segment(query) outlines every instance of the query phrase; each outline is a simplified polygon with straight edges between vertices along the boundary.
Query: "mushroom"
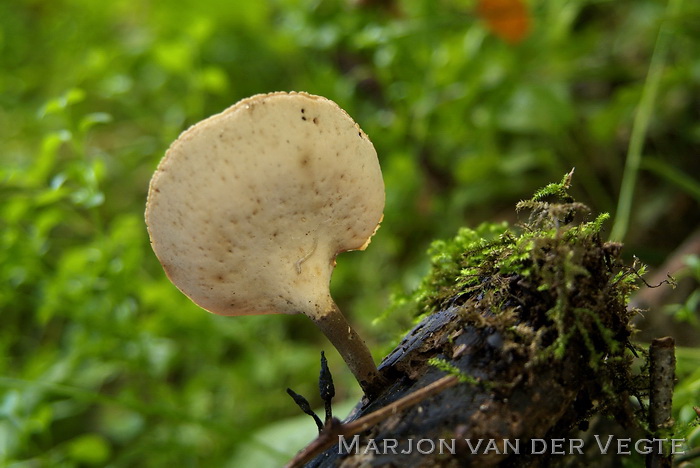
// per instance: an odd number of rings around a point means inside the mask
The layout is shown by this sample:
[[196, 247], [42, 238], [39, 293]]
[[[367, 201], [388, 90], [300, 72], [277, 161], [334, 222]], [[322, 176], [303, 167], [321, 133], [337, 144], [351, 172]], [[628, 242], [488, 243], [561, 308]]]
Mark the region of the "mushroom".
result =
[[329, 287], [336, 256], [341, 252], [365, 249], [382, 220], [385, 197], [382, 176], [375, 149], [367, 136], [343, 109], [329, 99], [304, 93], [277, 92], [244, 99], [221, 113], [201, 121], [187, 130], [170, 146], [150, 182], [145, 217], [152, 246], [169, 279], [196, 304], [212, 313], [231, 316], [279, 313], [303, 313], [315, 323], [338, 350], [368, 396], [375, 395], [382, 381], [367, 346], [347, 321], [331, 297]]

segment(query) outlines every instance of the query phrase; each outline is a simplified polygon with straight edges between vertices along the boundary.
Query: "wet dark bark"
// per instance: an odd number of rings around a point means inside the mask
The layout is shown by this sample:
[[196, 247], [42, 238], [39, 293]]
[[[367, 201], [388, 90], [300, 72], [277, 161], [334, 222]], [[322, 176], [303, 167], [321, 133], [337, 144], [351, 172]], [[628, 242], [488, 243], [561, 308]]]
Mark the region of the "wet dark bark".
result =
[[[475, 325], [461, 314], [457, 306], [429, 316], [409, 333], [402, 342], [378, 367], [391, 383], [377, 399], [359, 405], [346, 422], [357, 420], [444, 377], [447, 373], [428, 363], [430, 357], [444, 359], [475, 381], [450, 386], [410, 407], [390, 415], [356, 437], [333, 435], [330, 448], [307, 463], [308, 467], [454, 467], [615, 466], [619, 465], [621, 458], [611, 453], [601, 456], [597, 441], [583, 433], [595, 411], [595, 400], [600, 391], [581, 353], [579, 362], [570, 359], [559, 361], [544, 359], [540, 362], [525, 359], [507, 343], [494, 328]], [[608, 420], [596, 426], [603, 437], [600, 443], [604, 446], [609, 436], [643, 438], [643, 433], [631, 426], [633, 419], [631, 404], [623, 405], [617, 410], [618, 422]], [[614, 438], [609, 452], [616, 451]], [[496, 441], [497, 447], [488, 445], [491, 440]], [[577, 454], [579, 446], [584, 455]]]

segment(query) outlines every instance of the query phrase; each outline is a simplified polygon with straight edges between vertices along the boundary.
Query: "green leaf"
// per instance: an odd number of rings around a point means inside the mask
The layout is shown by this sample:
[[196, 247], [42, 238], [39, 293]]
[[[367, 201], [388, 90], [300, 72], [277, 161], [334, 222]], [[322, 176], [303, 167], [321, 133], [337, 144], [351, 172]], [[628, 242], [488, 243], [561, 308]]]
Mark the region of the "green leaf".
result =
[[80, 88], [72, 88], [59, 97], [50, 100], [46, 102], [39, 112], [39, 119], [54, 114], [59, 114], [61, 113], [74, 104], [81, 102], [85, 99], [86, 95], [85, 91]]
[[84, 133], [85, 132], [94, 126], [98, 124], [103, 124], [112, 122], [113, 118], [109, 113], [101, 112], [94, 112], [96, 113], [91, 113], [83, 117], [80, 122], [79, 127], [80, 131]]
[[111, 455], [111, 447], [107, 440], [98, 434], [86, 434], [73, 439], [69, 442], [68, 451], [70, 458], [77, 462], [92, 465], [101, 465], [105, 463]]

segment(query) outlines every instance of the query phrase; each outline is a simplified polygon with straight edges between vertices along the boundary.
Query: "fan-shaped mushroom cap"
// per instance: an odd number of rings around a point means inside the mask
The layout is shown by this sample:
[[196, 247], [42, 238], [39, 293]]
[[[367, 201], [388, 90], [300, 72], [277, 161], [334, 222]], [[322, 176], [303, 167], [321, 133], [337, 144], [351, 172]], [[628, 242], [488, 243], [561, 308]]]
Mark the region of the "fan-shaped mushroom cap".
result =
[[302, 312], [317, 318], [335, 307], [328, 291], [337, 253], [345, 251], [364, 249], [381, 221], [385, 201], [383, 180], [374, 147], [356, 123], [339, 107], [328, 99], [303, 93], [273, 93], [244, 99], [228, 109], [191, 127], [172, 144], [151, 180], [146, 211], [146, 220], [153, 248], [171, 281], [197, 304], [210, 312], [226, 315]]

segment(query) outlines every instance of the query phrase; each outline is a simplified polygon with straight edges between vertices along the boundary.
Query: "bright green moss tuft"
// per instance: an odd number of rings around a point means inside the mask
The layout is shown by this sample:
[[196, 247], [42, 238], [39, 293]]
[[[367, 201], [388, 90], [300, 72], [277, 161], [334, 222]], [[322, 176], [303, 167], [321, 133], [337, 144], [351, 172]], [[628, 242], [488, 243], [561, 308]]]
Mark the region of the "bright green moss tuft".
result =
[[[645, 353], [630, 342], [633, 329], [630, 320], [634, 312], [626, 306], [643, 267], [625, 265], [621, 258], [621, 244], [602, 241], [601, 232], [608, 215], [591, 216], [587, 207], [575, 201], [567, 192], [572, 178], [570, 172], [560, 182], [538, 190], [532, 198], [518, 203], [517, 212], [527, 213], [527, 221], [512, 227], [505, 223], [483, 224], [475, 229], [462, 228], [452, 240], [434, 242], [430, 250], [432, 268], [409, 300], [420, 317], [441, 310], [452, 309], [458, 313], [460, 323], [452, 325], [464, 332], [482, 336], [497, 333], [503, 340], [501, 347], [521, 368], [514, 373], [536, 379], [537, 369], [559, 366], [562, 377], [571, 371], [584, 382], [591, 398], [600, 404], [591, 411], [615, 412], [628, 406], [627, 394], [642, 398], [645, 391], [644, 382], [632, 369], [633, 357]], [[450, 363], [434, 360], [431, 364], [449, 373], [465, 379]], [[642, 426], [643, 416], [627, 411], [630, 423]], [[488, 347], [482, 350], [477, 347], [469, 350], [475, 360], [483, 352], [488, 360]], [[490, 385], [507, 386], [512, 383], [492, 381]]]
[[592, 219], [586, 206], [576, 201], [568, 194], [572, 173], [568, 173], [560, 182], [538, 190], [532, 198], [518, 203], [517, 212], [528, 214], [526, 222], [513, 226], [503, 223], [485, 223], [475, 229], [462, 228], [453, 239], [434, 242], [430, 249], [432, 268], [409, 300], [420, 316], [455, 306], [475, 321], [499, 328], [515, 342], [528, 347], [536, 359], [564, 359], [572, 345], [585, 354], [591, 371], [598, 369], [601, 360], [623, 353], [632, 332], [626, 302], [631, 292], [636, 289], [637, 269], [625, 266], [620, 257], [621, 245], [603, 242], [600, 233], [608, 216], [605, 212]]

